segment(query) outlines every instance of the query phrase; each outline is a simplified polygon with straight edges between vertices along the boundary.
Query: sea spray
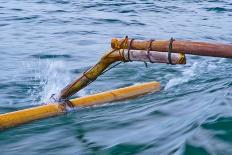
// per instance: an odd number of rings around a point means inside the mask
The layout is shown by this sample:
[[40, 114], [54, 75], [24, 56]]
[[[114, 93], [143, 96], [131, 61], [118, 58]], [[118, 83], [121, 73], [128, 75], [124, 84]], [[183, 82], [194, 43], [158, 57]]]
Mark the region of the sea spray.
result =
[[51, 60], [39, 60], [39, 61], [28, 63], [27, 66], [30, 67], [32, 76], [31, 77], [32, 84], [29, 90], [29, 95], [31, 96], [32, 100], [32, 104], [37, 104], [46, 103], [50, 101], [50, 97], [54, 94], [59, 92], [66, 85], [71, 81], [71, 74], [67, 69], [64, 62], [63, 61]]
[[[206, 74], [207, 73], [212, 73], [218, 69], [221, 65], [220, 65], [222, 60], [223, 61], [225, 60], [222, 58], [219, 60], [215, 58], [210, 58], [210, 60], [202, 60], [204, 59], [197, 61], [191, 62], [191, 60], [189, 61], [187, 65], [183, 67], [183, 70], [182, 70], [180, 75], [171, 75], [175, 77], [173, 78], [171, 78], [167, 83], [164, 89], [164, 90], [168, 90], [168, 89], [178, 85], [186, 83], [190, 81], [198, 78], [202, 75]], [[181, 69], [180, 67], [179, 69]]]
[[193, 78], [196, 73], [195, 72], [195, 71], [198, 64], [198, 62], [194, 62], [192, 66], [184, 69], [181, 75], [181, 76], [170, 79], [166, 85], [164, 89], [166, 90], [174, 86], [188, 82], [190, 79], [191, 81], [192, 76]]

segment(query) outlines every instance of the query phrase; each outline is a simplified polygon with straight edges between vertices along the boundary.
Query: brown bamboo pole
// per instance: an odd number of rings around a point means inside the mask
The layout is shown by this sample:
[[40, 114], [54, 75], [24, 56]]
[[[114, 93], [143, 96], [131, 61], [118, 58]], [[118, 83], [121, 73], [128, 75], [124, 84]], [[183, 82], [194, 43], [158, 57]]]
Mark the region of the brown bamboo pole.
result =
[[[201, 42], [185, 41], [175, 40], [172, 45], [172, 52], [176, 53], [180, 53], [196, 55], [204, 56], [221, 57], [228, 58], [232, 58], [232, 44], [228, 44], [212, 43]], [[152, 42], [151, 46], [151, 50], [153, 51], [166, 52], [169, 50], [169, 45], [170, 41], [168, 40], [157, 40]], [[150, 41], [136, 40], [134, 40], [131, 45], [130, 49], [137, 50], [145, 50], [149, 47]], [[122, 43], [124, 39], [117, 38], [113, 38], [111, 42], [111, 47], [114, 49], [118, 48], [121, 43]], [[122, 46], [127, 49], [129, 45], [131, 40], [128, 40], [126, 46]]]
[[83, 75], [75, 80], [69, 84], [59, 92], [55, 98], [57, 98], [57, 100], [64, 99], [66, 99], [74, 94], [86, 86], [91, 82], [98, 78], [97, 77], [101, 75], [104, 70], [106, 70], [107, 67], [113, 63], [119, 61], [126, 61], [121, 53], [117, 50], [111, 50], [107, 52], [106, 52], [104, 56], [102, 56], [102, 57], [99, 62], [98, 62], [92, 67], [89, 70], [85, 71]]
[[79, 98], [73, 99], [66, 103], [50, 103], [46, 105], [42, 105], [37, 107], [30, 108], [3, 114], [0, 114], [0, 130], [16, 126], [27, 123], [33, 121], [50, 117], [64, 114], [71, 108], [78, 107], [82, 107], [94, 105], [99, 105], [104, 103], [116, 101], [123, 100], [154, 92], [159, 91], [160, 89], [160, 84], [157, 82], [146, 82], [148, 83], [144, 83], [127, 87], [104, 92], [87, 96]]

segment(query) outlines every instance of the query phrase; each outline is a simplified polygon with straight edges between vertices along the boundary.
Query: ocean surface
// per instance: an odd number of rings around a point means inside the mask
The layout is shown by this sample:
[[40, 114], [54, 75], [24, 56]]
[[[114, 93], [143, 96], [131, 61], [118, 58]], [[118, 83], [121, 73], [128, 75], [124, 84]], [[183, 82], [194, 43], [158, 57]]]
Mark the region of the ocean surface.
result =
[[[0, 155], [37, 155], [41, 154], [52, 155], [78, 155], [130, 155], [134, 154], [155, 155], [232, 155], [232, 59], [193, 56], [187, 55], [187, 65], [148, 64], [148, 68], [141, 62], [123, 63], [106, 73], [73, 97], [78, 97], [149, 81], [160, 81], [163, 88], [160, 92], [129, 100], [97, 106], [77, 109], [65, 115], [42, 120], [6, 130], [0, 132]], [[96, 63], [99, 59], [110, 47], [111, 38], [127, 36], [138, 39], [169, 39], [173, 37], [178, 40], [191, 40], [232, 44], [232, 0], [163, 0], [159, 1], [147, 0], [124, 1], [120, 0], [113, 1], [101, 0], [0, 0], [0, 113], [4, 113], [34, 106], [48, 102], [51, 94], [56, 93], [69, 83], [81, 75], [87, 69]]]

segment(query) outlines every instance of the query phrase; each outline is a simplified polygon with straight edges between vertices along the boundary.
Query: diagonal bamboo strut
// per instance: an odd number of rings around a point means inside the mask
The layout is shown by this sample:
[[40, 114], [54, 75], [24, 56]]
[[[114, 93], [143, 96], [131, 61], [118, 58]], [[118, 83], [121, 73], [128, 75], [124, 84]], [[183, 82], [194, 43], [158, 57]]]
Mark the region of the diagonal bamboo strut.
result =
[[[63, 89], [61, 91], [57, 96], [58, 100], [66, 99], [85, 87], [86, 86], [93, 81], [98, 77], [112, 64], [118, 61], [124, 62], [135, 61], [139, 61], [155, 63], [168, 63], [168, 53], [159, 52], [155, 51], [149, 51], [149, 54], [146, 50], [136, 51], [132, 50], [130, 51], [122, 49], [112, 49], [103, 56], [97, 64], [88, 70], [80, 77], [67, 86]], [[172, 63], [175, 64], [186, 64], [186, 59], [184, 54], [180, 53], [174, 53], [171, 55]]]

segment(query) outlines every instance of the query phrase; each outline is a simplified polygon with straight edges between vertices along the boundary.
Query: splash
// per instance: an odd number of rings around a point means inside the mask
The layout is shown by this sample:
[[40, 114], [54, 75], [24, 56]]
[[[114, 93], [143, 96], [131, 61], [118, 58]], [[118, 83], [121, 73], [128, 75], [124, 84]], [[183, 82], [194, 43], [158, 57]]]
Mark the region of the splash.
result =
[[215, 58], [210, 58], [212, 59], [206, 60], [201, 61], [193, 62], [192, 65], [190, 61], [191, 66], [186, 66], [179, 77], [175, 78], [169, 80], [164, 89], [166, 90], [174, 86], [175, 86], [188, 82], [193, 79], [196, 78], [197, 78], [201, 75], [211, 72], [212, 73], [217, 70], [218, 67], [220, 66], [221, 62], [226, 61], [223, 58], [219, 60]]
[[198, 64], [199, 66], [198, 62], [195, 62], [192, 66], [185, 69], [184, 70], [182, 73], [183, 74], [179, 77], [175, 78], [169, 80], [164, 89], [165, 90], [166, 90], [174, 86], [182, 84], [187, 82], [191, 80], [196, 74], [196, 71]]
[[43, 61], [39, 60], [38, 62], [34, 63], [27, 64], [31, 69], [32, 73], [31, 82], [31, 88], [29, 89], [29, 93], [31, 97], [33, 102], [31, 103], [36, 104], [46, 103], [50, 101], [50, 99], [51, 95], [56, 93], [58, 92], [66, 85], [71, 81], [71, 74], [67, 69], [65, 64], [63, 61], [47, 60]]

